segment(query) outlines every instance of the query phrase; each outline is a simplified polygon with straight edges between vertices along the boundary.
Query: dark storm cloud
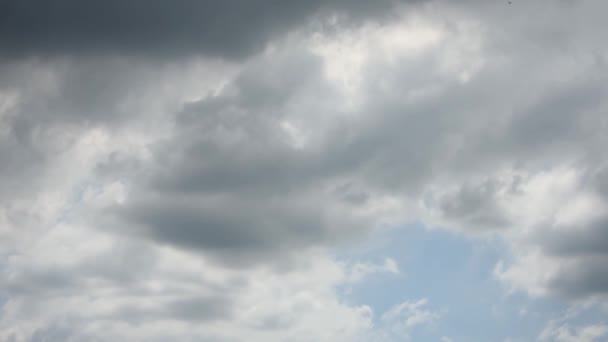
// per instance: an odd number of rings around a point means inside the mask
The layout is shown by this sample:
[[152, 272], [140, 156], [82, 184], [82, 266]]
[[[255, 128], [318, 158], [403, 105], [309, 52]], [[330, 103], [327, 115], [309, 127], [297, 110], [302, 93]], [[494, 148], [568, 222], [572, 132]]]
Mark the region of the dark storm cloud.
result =
[[269, 40], [303, 23], [312, 15], [345, 14], [353, 18], [365, 18], [370, 15], [386, 13], [396, 1], [384, 0], [375, 2], [335, 0], [287, 1], [265, 0], [219, 0], [215, 1], [179, 0], [172, 1], [158, 0], [109, 0], [105, 1], [85, 0], [59, 0], [45, 1], [23, 0], [2, 0], [0, 4], [0, 50], [4, 57], [17, 57], [27, 55], [100, 54], [115, 53], [129, 55], [168, 56], [181, 56], [185, 54], [199, 53], [230, 58], [238, 58], [250, 54], [263, 46]]

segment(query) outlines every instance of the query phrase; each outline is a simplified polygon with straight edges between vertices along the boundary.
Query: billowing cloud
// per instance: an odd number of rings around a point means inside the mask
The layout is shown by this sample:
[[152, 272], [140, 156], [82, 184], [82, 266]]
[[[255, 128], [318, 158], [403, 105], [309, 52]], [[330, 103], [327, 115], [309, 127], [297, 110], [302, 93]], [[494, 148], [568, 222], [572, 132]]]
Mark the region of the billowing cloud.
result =
[[[6, 1], [0, 5], [0, 46], [3, 52], [0, 87], [0, 339], [19, 341], [54, 340], [141, 340], [280, 341], [388, 341], [406, 338], [416, 328], [439, 321], [447, 311], [427, 308], [434, 301], [405, 301], [383, 312], [345, 301], [339, 290], [372, 274], [401, 272], [394, 259], [381, 264], [341, 262], [332, 256], [335, 248], [366, 237], [369, 232], [416, 222], [461, 233], [474, 240], [491, 238], [503, 241], [508, 253], [493, 271], [509, 290], [571, 302], [606, 303], [608, 292], [608, 175], [607, 96], [604, 2], [570, 2], [506, 3], [427, 1], [412, 7], [386, 2], [309, 1], [305, 2], [144, 2]], [[544, 339], [568, 340], [601, 338], [603, 325], [576, 329], [551, 325], [542, 335]]]

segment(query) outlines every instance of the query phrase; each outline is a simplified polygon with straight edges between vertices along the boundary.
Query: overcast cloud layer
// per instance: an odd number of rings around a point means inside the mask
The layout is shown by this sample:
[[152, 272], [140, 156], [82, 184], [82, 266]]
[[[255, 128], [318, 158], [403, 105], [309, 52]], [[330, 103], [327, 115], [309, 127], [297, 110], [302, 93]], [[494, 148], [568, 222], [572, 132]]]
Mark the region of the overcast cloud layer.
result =
[[142, 57], [164, 57], [177, 58], [194, 54], [202, 54], [232, 59], [239, 59], [261, 50], [267, 42], [303, 24], [314, 22], [320, 25], [329, 18], [339, 18], [352, 24], [387, 16], [398, 3], [415, 3], [421, 0], [380, 0], [372, 4], [359, 0], [327, 0], [293, 1], [256, 0], [243, 2], [239, 0], [213, 1], [179, 0], [170, 2], [159, 0], [138, 0], [126, 2], [118, 0], [96, 1], [61, 0], [48, 2], [7, 0], [0, 3], [0, 35], [3, 56], [12, 57], [34, 56], [127, 54]]
[[[505, 296], [523, 295], [531, 301], [543, 299], [571, 307], [566, 315], [556, 311], [533, 338], [542, 341], [602, 341], [608, 334], [608, 93], [607, 4], [600, 0], [519, 2], [377, 1], [74, 1], [0, 1], [0, 341], [416, 341], [417, 331], [426, 330], [428, 341], [454, 341], [436, 325], [449, 318], [450, 308], [436, 304], [433, 298], [411, 298], [408, 293], [384, 293], [382, 285], [373, 290], [394, 299], [388, 309], [348, 299], [349, 291], [363, 283], [407, 275], [406, 282], [417, 279], [389, 255], [379, 255], [382, 262], [344, 259], [340, 251], [382, 232], [398, 235], [413, 224], [453, 233], [478, 245], [497, 240], [506, 250], [486, 273], [488, 280], [499, 283]], [[599, 321], [574, 320], [586, 310], [598, 310]]]

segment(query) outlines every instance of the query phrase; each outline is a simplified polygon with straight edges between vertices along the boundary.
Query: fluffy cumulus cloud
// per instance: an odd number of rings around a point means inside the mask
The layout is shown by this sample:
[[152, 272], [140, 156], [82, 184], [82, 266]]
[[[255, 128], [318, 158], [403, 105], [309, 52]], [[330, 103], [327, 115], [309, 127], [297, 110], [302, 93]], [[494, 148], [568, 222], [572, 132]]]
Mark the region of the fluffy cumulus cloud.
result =
[[[392, 341], [408, 339], [420, 326], [432, 326], [450, 312], [430, 307], [433, 299], [398, 301], [385, 311], [376, 312], [368, 305], [349, 302], [342, 289], [373, 278], [398, 275], [403, 270], [391, 257], [380, 263], [338, 259], [333, 251], [378, 231], [418, 221], [431, 229], [447, 229], [477, 240], [498, 239], [507, 246], [508, 253], [493, 270], [507, 290], [574, 303], [605, 305], [608, 297], [608, 95], [605, 3], [601, 1], [548, 1], [503, 3], [475, 1], [261, 1], [1, 1], [0, 12], [0, 339], [8, 341]], [[603, 324], [573, 328], [562, 322], [549, 324], [538, 339], [549, 341], [596, 341], [607, 334]], [[434, 340], [452, 341], [439, 331]]]

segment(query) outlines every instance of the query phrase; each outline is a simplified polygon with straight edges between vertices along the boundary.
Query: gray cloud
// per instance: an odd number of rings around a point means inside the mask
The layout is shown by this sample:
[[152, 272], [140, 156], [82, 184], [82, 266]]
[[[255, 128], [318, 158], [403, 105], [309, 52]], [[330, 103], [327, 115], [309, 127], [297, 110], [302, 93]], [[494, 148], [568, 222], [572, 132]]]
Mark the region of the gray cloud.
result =
[[608, 257], [608, 222], [604, 216], [587, 223], [582, 223], [577, 226], [565, 226], [556, 225], [547, 230], [540, 230], [534, 239], [534, 243], [542, 248], [543, 252], [550, 257], [555, 258], [556, 262], [562, 263], [560, 271], [552, 276], [547, 285], [551, 292], [566, 298], [583, 299], [590, 296], [608, 296], [608, 279], [605, 275], [607, 271]]
[[[235, 79], [218, 94], [188, 105], [177, 116], [175, 131], [171, 138], [152, 147], [154, 161], [142, 170], [130, 199], [114, 212], [115, 217], [137, 227], [133, 231], [161, 242], [211, 252], [226, 260], [253, 261], [252, 254], [266, 257], [296, 248], [321, 244], [348, 236], [374, 227], [376, 218], [353, 219], [353, 213], [365, 206], [373, 193], [413, 201], [437, 183], [456, 184], [459, 191], [436, 202], [447, 224], [456, 223], [466, 231], [482, 231], [513, 226], [517, 222], [496, 203], [498, 192], [507, 191], [510, 201], [517, 201], [515, 178], [509, 184], [490, 180], [497, 171], [512, 170], [533, 174], [571, 163], [584, 165], [602, 160], [593, 148], [603, 129], [591, 123], [598, 121], [606, 104], [603, 99], [606, 92], [604, 78], [597, 75], [597, 68], [604, 68], [593, 59], [579, 65], [570, 65], [567, 53], [557, 54], [548, 60], [533, 49], [505, 52], [502, 46], [495, 46], [490, 34], [482, 37], [480, 54], [486, 54], [481, 70], [465, 83], [440, 71], [450, 44], [426, 51], [405, 63], [396, 65], [371, 61], [362, 72], [361, 106], [348, 116], [339, 114], [340, 98], [326, 102], [320, 100], [340, 95], [322, 72], [322, 62], [315, 56], [279, 53], [251, 61]], [[291, 120], [299, 124], [311, 134], [304, 148], [296, 148], [281, 123]], [[365, 201], [339, 200], [344, 196], [327, 188], [339, 189], [347, 184], [359, 189]], [[568, 81], [555, 86], [549, 76], [553, 71], [569, 65], [572, 69], [563, 69]], [[512, 88], [512, 74], [527, 74], [526, 89]], [[428, 95], [409, 100], [419, 89], [434, 89]], [[459, 33], [448, 30], [446, 40]], [[391, 86], [382, 88], [376, 86], [380, 81]]]
[[[25, 317], [32, 320], [43, 319], [48, 314], [47, 309], [54, 307], [53, 302], [61, 297], [72, 303], [81, 303], [74, 306], [67, 304], [53, 309], [56, 317], [32, 333], [30, 340], [44, 339], [59, 340], [61, 335], [70, 340], [92, 339], [107, 340], [106, 336], [90, 332], [89, 328], [96, 323], [140, 325], [170, 320], [184, 324], [198, 324], [230, 320], [234, 313], [234, 305], [238, 292], [246, 288], [248, 283], [224, 276], [219, 280], [200, 272], [184, 271], [184, 266], [170, 262], [171, 256], [148, 244], [138, 241], [122, 239], [112, 241], [112, 244], [101, 249], [93, 243], [90, 250], [70, 249], [70, 253], [79, 253], [77, 260], [61, 260], [57, 257], [47, 261], [30, 259], [30, 255], [13, 255], [10, 262], [13, 267], [9, 270], [1, 270], [3, 275], [0, 288], [12, 300], [3, 308], [7, 315], [12, 315], [17, 321]], [[103, 235], [90, 231], [97, 239], [104, 239]], [[43, 248], [48, 248], [43, 241]]]
[[549, 254], [561, 256], [604, 256], [608, 255], [608, 220], [605, 218], [596, 220], [590, 224], [584, 225], [581, 227], [562, 227], [556, 232], [549, 236], [540, 236], [538, 243], [543, 245]]
[[444, 217], [451, 221], [459, 222], [466, 230], [473, 230], [477, 228], [483, 231], [504, 228], [510, 226], [509, 218], [504, 214], [497, 203], [496, 195], [501, 186], [494, 181], [486, 181], [478, 185], [464, 184], [456, 193], [447, 195], [439, 199], [439, 206]]
[[240, 58], [261, 49], [268, 41], [304, 23], [313, 15], [326, 16], [332, 14], [344, 14], [352, 18], [366, 18], [371, 15], [385, 13], [391, 9], [394, 1], [379, 1], [371, 5], [364, 1], [322, 0], [303, 1], [241, 0], [209, 1], [180, 0], [169, 2], [160, 0], [127, 2], [114, 0], [100, 2], [96, 1], [59, 0], [44, 2], [7, 0], [0, 3], [0, 36], [2, 55], [6, 57], [20, 57], [24, 55], [46, 56], [50, 55], [81, 54], [97, 55], [102, 54], [141, 55], [159, 57], [173, 57], [196, 53], [229, 58]]
[[91, 126], [97, 127], [119, 122], [124, 124], [136, 116], [126, 111], [125, 103], [133, 94], [129, 93], [129, 88], [141, 88], [147, 73], [137, 71], [127, 61], [115, 60], [86, 60], [79, 61], [59, 59], [46, 63], [30, 60], [18, 61], [2, 64], [0, 87], [0, 100], [5, 105], [0, 108], [0, 124], [2, 129], [0, 140], [0, 194], [10, 194], [14, 197], [41, 188], [48, 165], [54, 163]]
[[232, 314], [232, 303], [230, 299], [222, 296], [221, 294], [215, 294], [211, 296], [186, 296], [177, 299], [167, 300], [159, 299], [162, 304], [150, 307], [142, 300], [142, 305], [131, 305], [120, 308], [111, 314], [109, 318], [134, 324], [151, 323], [168, 319], [180, 321], [204, 323], [208, 321], [223, 320], [230, 319]]
[[606, 276], [608, 269], [606, 263], [608, 259], [604, 256], [587, 256], [579, 259], [567, 266], [563, 267], [562, 271], [551, 278], [548, 284], [548, 288], [554, 293], [570, 299], [584, 299], [593, 298], [593, 296], [604, 297], [608, 294], [608, 276]]
[[3, 52], [16, 55], [27, 54], [81, 52], [96, 54], [114, 50], [139, 53], [172, 55], [190, 49], [206, 50], [214, 54], [232, 56], [241, 56], [249, 53], [274, 35], [294, 25], [318, 6], [317, 2], [306, 3], [257, 1], [248, 2], [234, 1], [217, 2], [180, 0], [172, 3], [161, 1], [137, 1], [126, 3], [122, 1], [88, 2], [67, 0], [41, 3], [17, 1], [2, 1], [2, 28]]
[[[606, 122], [606, 52], [603, 46], [605, 4], [596, 1], [519, 3], [506, 9], [493, 3], [468, 0], [455, 5], [438, 0], [418, 14], [440, 33], [436, 42], [399, 54], [397, 43], [390, 58], [374, 48], [387, 32], [373, 36], [373, 28], [337, 27], [331, 39], [346, 35], [372, 51], [350, 51], [348, 44], [329, 58], [317, 55], [302, 42], [277, 41], [277, 37], [310, 21], [336, 12], [361, 21], [390, 13], [392, 3], [325, 1], [299, 2], [129, 2], [113, 1], [51, 1], [39, 4], [27, 1], [5, 1], [0, 4], [0, 46], [7, 61], [1, 71], [0, 96], [18, 95], [13, 106], [0, 107], [0, 216], [13, 227], [36, 226], [37, 239], [44, 240], [63, 223], [92, 224], [97, 230], [73, 238], [94, 251], [96, 239], [139, 241], [66, 264], [36, 266], [39, 260], [54, 259], [64, 245], [52, 239], [41, 248], [33, 242], [13, 245], [0, 287], [11, 296], [12, 314], [21, 319], [36, 312], [47, 314], [31, 339], [95, 339], [86, 334], [49, 323], [71, 315], [41, 310], [43, 304], [53, 308], [68, 293], [76, 297], [71, 305], [89, 303], [76, 318], [97, 322], [105, 320], [138, 323], [168, 319], [195, 324], [232, 320], [239, 303], [232, 295], [246, 287], [250, 271], [271, 265], [271, 272], [288, 272], [304, 265], [312, 250], [351, 240], [383, 224], [386, 215], [424, 220], [427, 208], [439, 212], [444, 229], [458, 226], [462, 232], [490, 231], [537, 251], [552, 264], [565, 263], [536, 286], [570, 300], [606, 295], [606, 219], [552, 228], [556, 214], [569, 208], [566, 196], [538, 227], [520, 218], [535, 208], [503, 206], [526, 200], [529, 207], [555, 200], [549, 191], [534, 198], [534, 180], [569, 167], [584, 179], [573, 195], [591, 193], [599, 196], [597, 211], [606, 211]], [[187, 76], [194, 67], [181, 57], [203, 55], [230, 59], [235, 74], [219, 78], [220, 87], [202, 87]], [[187, 253], [192, 264], [204, 261], [224, 272], [242, 272], [244, 279], [216, 283], [206, 277], [207, 265], [173, 273], [166, 269], [189, 263], [183, 259], [159, 266], [164, 259], [155, 254], [160, 250]], [[331, 75], [326, 59], [357, 56], [364, 53], [362, 67], [346, 71], [361, 78], [352, 96]], [[257, 327], [262, 330], [289, 328], [273, 311]], [[53, 197], [33, 203], [40, 194], [58, 192], [67, 198], [65, 205]], [[61, 204], [49, 220], [40, 213], [51, 203]], [[88, 291], [112, 302], [93, 304], [85, 299]], [[417, 204], [428, 195], [440, 194], [423, 209]], [[108, 140], [78, 140], [97, 131]], [[269, 41], [278, 42], [272, 51], [256, 54]], [[53, 238], [78, 246], [66, 232]], [[127, 142], [143, 137], [136, 154]], [[399, 31], [414, 44], [425, 35], [411, 36]], [[523, 227], [537, 233], [520, 237]], [[502, 181], [505, 174], [525, 174]], [[150, 61], [150, 56], [163, 58], [164, 62]], [[217, 67], [203, 59], [206, 69]], [[113, 185], [125, 192], [112, 194]]]
[[[177, 116], [175, 131], [170, 139], [152, 146], [153, 163], [144, 164], [140, 171], [127, 169], [127, 172], [139, 172], [138, 181], [126, 204], [107, 209], [118, 223], [108, 223], [122, 230], [147, 236], [157, 241], [196, 250], [219, 257], [221, 261], [236, 265], [276, 257], [276, 253], [281, 253], [283, 262], [296, 250], [348, 238], [366, 229], [370, 221], [366, 217], [354, 215], [349, 210], [358, 207], [353, 203], [336, 203], [332, 198], [340, 196], [330, 189], [333, 177], [342, 176], [324, 164], [330, 157], [321, 150], [326, 144], [318, 140], [311, 142], [311, 150], [294, 148], [288, 133], [281, 126], [281, 121], [290, 119], [293, 102], [303, 95], [309, 100], [315, 95], [332, 89], [323, 87], [322, 70], [318, 58], [311, 55], [297, 56], [290, 54], [269, 56], [254, 62], [229, 86], [218, 95], [188, 105]], [[311, 108], [317, 108], [318, 104], [310, 103]], [[292, 72], [297, 69], [304, 74]]]

